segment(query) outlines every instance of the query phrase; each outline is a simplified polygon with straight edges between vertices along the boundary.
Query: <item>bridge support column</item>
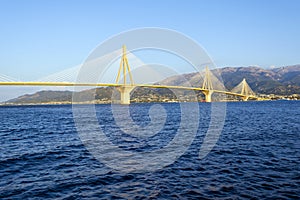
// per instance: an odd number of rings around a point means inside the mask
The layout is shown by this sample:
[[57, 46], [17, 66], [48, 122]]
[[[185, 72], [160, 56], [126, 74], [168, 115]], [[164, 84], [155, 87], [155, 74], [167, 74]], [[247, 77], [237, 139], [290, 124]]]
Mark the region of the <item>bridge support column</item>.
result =
[[125, 105], [129, 105], [130, 103], [130, 93], [134, 88], [134, 86], [120, 86], [119, 88], [118, 86], [118, 90], [120, 93], [120, 104]]
[[250, 96], [243, 96], [242, 99], [243, 101], [247, 101], [249, 97]]
[[212, 97], [213, 91], [214, 90], [205, 90], [207, 91], [203, 91], [203, 92], [205, 96], [205, 101], [208, 102], [212, 102], [211, 95]]

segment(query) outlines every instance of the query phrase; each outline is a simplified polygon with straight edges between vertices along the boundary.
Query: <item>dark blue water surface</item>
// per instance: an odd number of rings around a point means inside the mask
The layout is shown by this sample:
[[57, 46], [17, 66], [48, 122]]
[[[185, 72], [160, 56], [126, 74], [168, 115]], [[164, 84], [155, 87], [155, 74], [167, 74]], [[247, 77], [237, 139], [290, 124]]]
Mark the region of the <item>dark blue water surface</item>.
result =
[[[187, 151], [172, 164], [155, 172], [126, 173], [118, 172], [106, 166], [90, 154], [81, 141], [74, 122], [71, 106], [30, 106], [0, 107], [0, 199], [158, 199], [300, 199], [300, 101], [276, 101], [272, 102], [233, 102], [227, 104], [227, 113], [223, 130], [217, 144], [209, 154], [203, 159], [199, 159], [198, 155], [210, 118], [210, 103], [200, 103], [200, 116], [199, 129], [193, 143]], [[142, 144], [133, 137], [128, 141], [128, 135], [124, 134], [117, 128], [110, 110], [111, 105], [96, 105], [98, 118], [105, 133], [113, 142], [128, 151], [150, 151], [166, 145], [174, 136], [179, 125], [180, 117], [180, 104], [173, 104], [160, 104], [165, 108], [167, 116], [165, 127], [162, 132], [150, 138], [148, 142]], [[140, 126], [146, 126], [151, 120], [148, 114], [148, 110], [152, 104], [131, 104], [130, 109], [133, 120]], [[162, 141], [160, 135], [167, 135], [166, 141]]]

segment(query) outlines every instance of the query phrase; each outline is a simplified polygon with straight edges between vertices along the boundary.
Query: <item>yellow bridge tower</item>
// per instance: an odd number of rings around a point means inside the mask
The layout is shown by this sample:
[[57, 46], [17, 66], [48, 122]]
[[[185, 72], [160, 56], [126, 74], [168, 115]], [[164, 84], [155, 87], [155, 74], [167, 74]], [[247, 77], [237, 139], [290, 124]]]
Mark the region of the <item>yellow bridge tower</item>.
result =
[[211, 97], [214, 91], [213, 92], [213, 87], [211, 79], [211, 74], [209, 73], [211, 73], [208, 67], [207, 66], [205, 70], [205, 74], [204, 81], [202, 87], [203, 91], [202, 91], [205, 96], [205, 100], [206, 102], [210, 102], [212, 101]]
[[[120, 65], [117, 76], [116, 80], [116, 84], [119, 84], [121, 73], [123, 76], [123, 78], [121, 86], [117, 87], [117, 88], [120, 93], [120, 104], [122, 104], [126, 105], [130, 104], [130, 92], [135, 88], [131, 71], [128, 61], [126, 53], [126, 47], [127, 46], [123, 45], [123, 53], [121, 58]], [[129, 76], [129, 83], [127, 83], [127, 72]]]

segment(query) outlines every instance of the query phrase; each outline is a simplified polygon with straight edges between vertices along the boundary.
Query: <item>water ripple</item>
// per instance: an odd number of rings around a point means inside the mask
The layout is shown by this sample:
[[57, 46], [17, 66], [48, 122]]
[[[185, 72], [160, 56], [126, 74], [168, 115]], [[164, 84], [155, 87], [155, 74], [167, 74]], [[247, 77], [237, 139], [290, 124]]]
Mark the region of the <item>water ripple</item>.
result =
[[[266, 102], [228, 103], [226, 120], [223, 132], [217, 144], [207, 157], [199, 161], [197, 156], [208, 127], [210, 104], [200, 104], [201, 117], [197, 135], [187, 152], [171, 165], [153, 173], [135, 173], [123, 174], [113, 171], [94, 158], [85, 148], [77, 135], [70, 106], [38, 106], [0, 107], [1, 120], [0, 124], [0, 199], [7, 199], [174, 199], [299, 199], [300, 183], [300, 129], [299, 125], [300, 117], [299, 102], [287, 101], [289, 102]], [[172, 114], [166, 121], [165, 127], [160, 134], [155, 135], [148, 140], [136, 138], [126, 134], [122, 134], [114, 122], [109, 109], [110, 105], [96, 105], [98, 119], [106, 121], [101, 126], [113, 141], [122, 148], [129, 151], [151, 151], [167, 144], [176, 134], [180, 112], [177, 104], [164, 104], [165, 109]], [[131, 106], [133, 119], [138, 125], [145, 126], [149, 123], [148, 110], [151, 104], [135, 104]]]

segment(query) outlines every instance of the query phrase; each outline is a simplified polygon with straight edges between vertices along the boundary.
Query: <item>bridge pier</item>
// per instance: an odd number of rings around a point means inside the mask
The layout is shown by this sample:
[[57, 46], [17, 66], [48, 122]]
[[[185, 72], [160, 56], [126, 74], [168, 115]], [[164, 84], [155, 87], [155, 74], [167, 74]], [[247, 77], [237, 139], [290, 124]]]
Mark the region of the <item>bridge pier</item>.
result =
[[244, 101], [248, 101], [249, 97], [250, 96], [243, 96], [242, 99]]
[[127, 86], [122, 86], [118, 87], [118, 91], [120, 92], [120, 104], [123, 105], [129, 105], [130, 103], [130, 92], [136, 87], [134, 86], [129, 86], [125, 85]]
[[212, 97], [213, 91], [214, 90], [205, 90], [207, 91], [203, 91], [203, 93], [205, 96], [205, 101], [208, 102], [212, 102], [211, 95]]

